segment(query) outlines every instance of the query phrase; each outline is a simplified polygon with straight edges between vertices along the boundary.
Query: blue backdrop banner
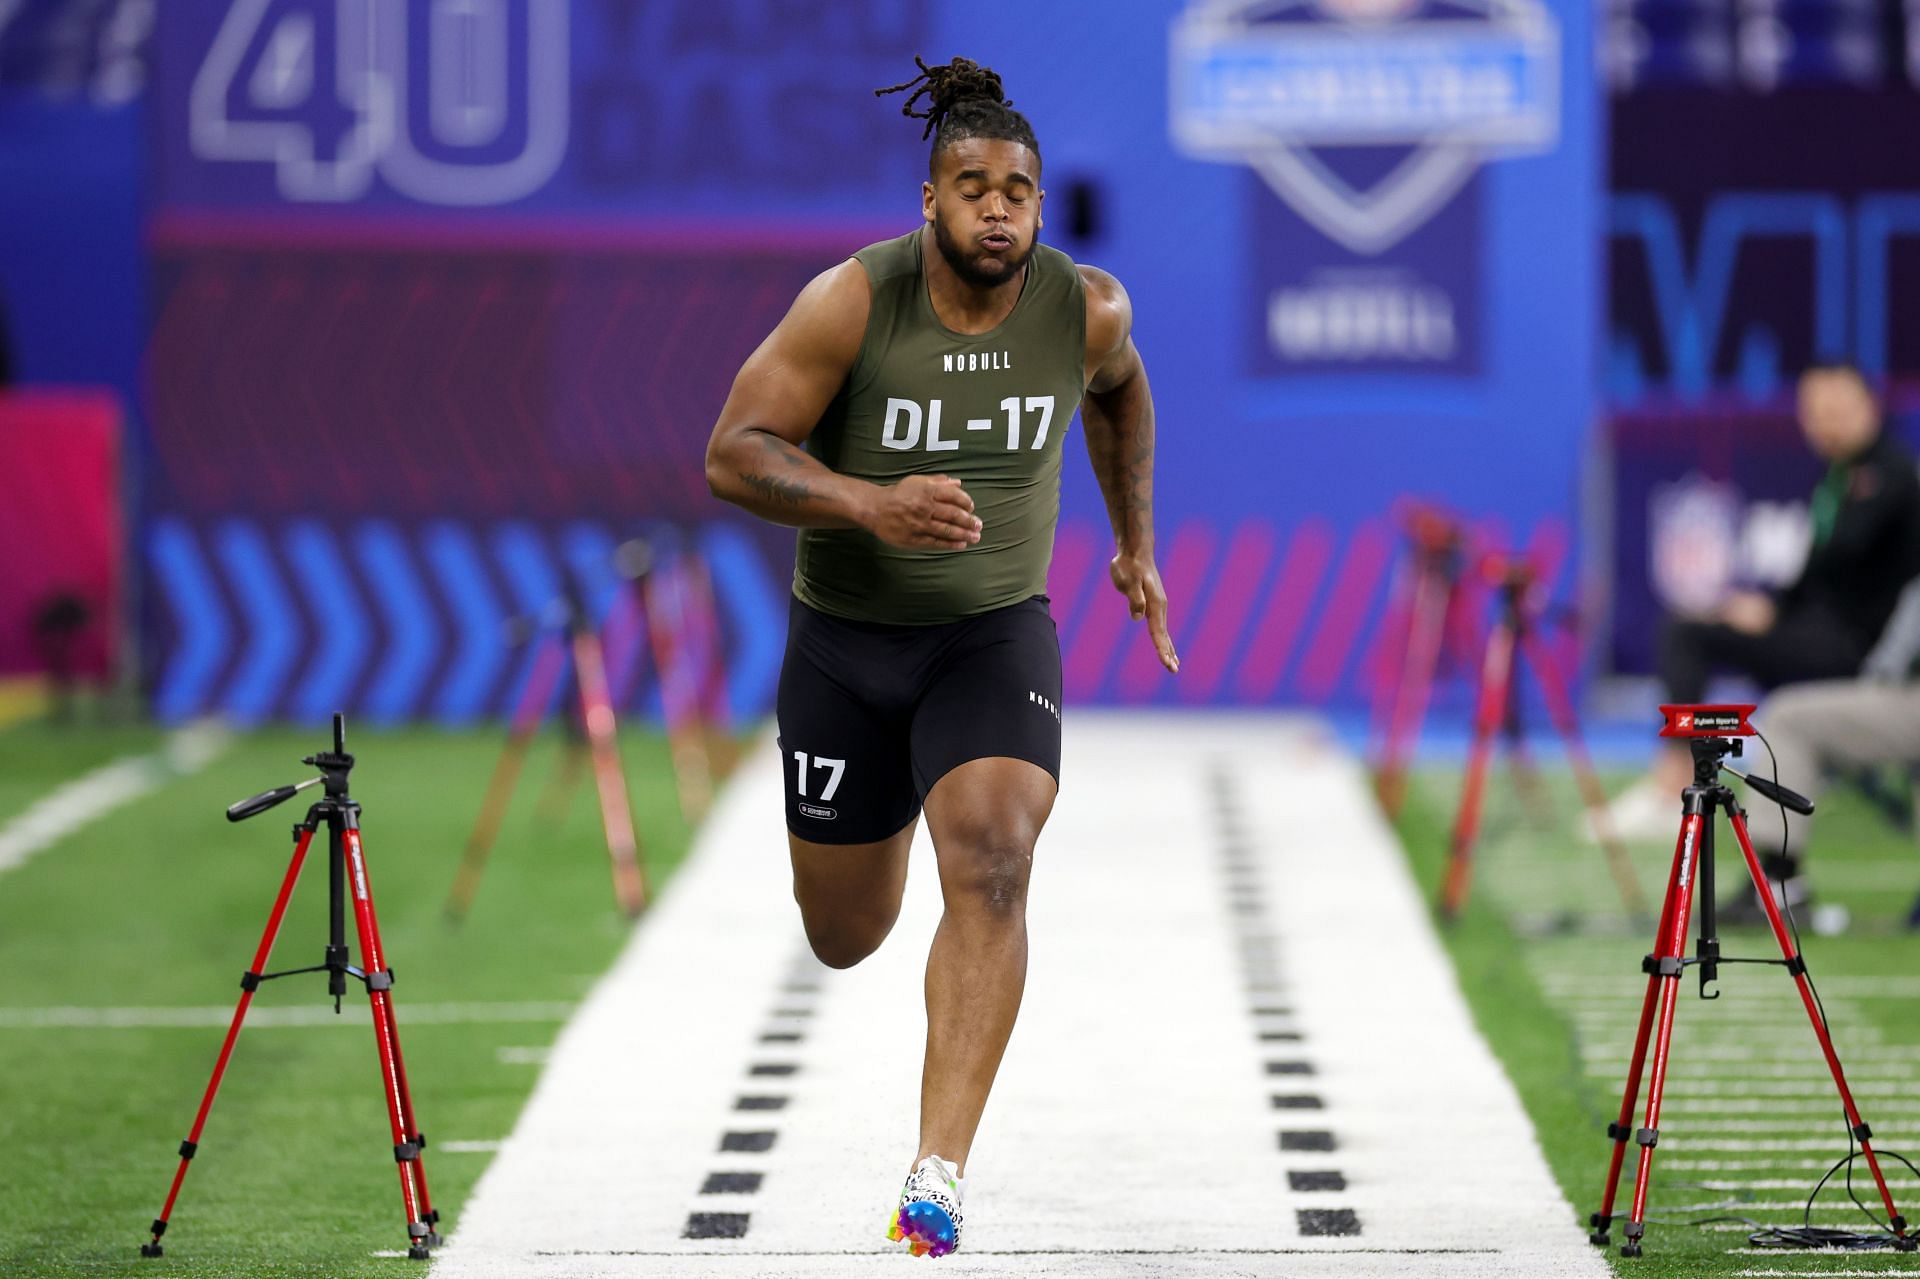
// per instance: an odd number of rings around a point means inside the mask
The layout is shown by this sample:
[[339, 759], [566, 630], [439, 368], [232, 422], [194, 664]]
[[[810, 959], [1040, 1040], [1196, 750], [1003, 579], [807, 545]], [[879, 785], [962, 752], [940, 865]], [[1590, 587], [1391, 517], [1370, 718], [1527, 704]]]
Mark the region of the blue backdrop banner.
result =
[[[958, 53], [994, 67], [1043, 144], [1046, 238], [1126, 284], [1159, 407], [1157, 520], [1184, 673], [1169, 680], [1105, 583], [1106, 518], [1087, 467], [1069, 465], [1053, 588], [1073, 701], [1344, 702], [1365, 697], [1398, 544], [1394, 505], [1409, 495], [1451, 506], [1492, 546], [1531, 547], [1571, 583], [1579, 462], [1592, 431], [1597, 380], [1601, 105], [1593, 79], [1591, 6], [1572, 0], [1264, 0], [1259, 4], [1033, 0], [994, 26], [953, 0], [225, 0], [159, 9], [152, 293], [152, 511], [144, 554], [168, 585], [149, 607], [147, 661], [168, 716], [219, 708], [262, 717], [304, 711], [301, 672], [320, 659], [339, 699], [395, 717], [472, 718], [512, 704], [517, 667], [471, 653], [474, 633], [578, 553], [644, 527], [715, 554], [735, 710], [766, 707], [792, 542], [712, 503], [700, 478], [699, 453], [733, 372], [808, 277], [861, 245], [917, 225], [927, 154], [921, 124], [872, 92]], [[315, 591], [361, 618], [345, 657], [330, 649]], [[255, 592], [271, 581], [293, 607], [267, 610]], [[349, 566], [322, 588], [310, 573], [332, 559]]]

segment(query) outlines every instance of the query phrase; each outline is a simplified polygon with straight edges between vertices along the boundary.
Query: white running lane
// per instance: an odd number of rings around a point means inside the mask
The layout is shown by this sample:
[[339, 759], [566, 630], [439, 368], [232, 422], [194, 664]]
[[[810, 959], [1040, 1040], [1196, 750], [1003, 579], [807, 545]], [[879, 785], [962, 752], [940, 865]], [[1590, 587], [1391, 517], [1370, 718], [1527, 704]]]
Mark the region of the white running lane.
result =
[[778, 761], [766, 741], [726, 790], [691, 859], [562, 1036], [516, 1129], [488, 1169], [433, 1268], [435, 1279], [541, 1276], [868, 1276], [925, 1264], [1003, 1276], [1605, 1276], [1608, 1270], [1550, 1177], [1516, 1095], [1478, 1033], [1360, 769], [1311, 720], [1076, 714], [1067, 721], [1065, 788], [1037, 855], [1029, 912], [1032, 955], [1027, 999], [968, 1168], [967, 1226], [961, 1254], [940, 1263], [911, 1260], [881, 1236], [915, 1145], [925, 951], [940, 908], [929, 846], [917, 845], [905, 910], [889, 943], [856, 970], [830, 973], [806, 956], [786, 870]]
[[97, 768], [54, 790], [0, 827], [0, 873], [15, 869], [80, 829], [176, 779], [200, 771], [226, 748], [231, 734], [217, 722], [205, 721], [170, 732], [158, 750], [146, 755], [125, 756]]

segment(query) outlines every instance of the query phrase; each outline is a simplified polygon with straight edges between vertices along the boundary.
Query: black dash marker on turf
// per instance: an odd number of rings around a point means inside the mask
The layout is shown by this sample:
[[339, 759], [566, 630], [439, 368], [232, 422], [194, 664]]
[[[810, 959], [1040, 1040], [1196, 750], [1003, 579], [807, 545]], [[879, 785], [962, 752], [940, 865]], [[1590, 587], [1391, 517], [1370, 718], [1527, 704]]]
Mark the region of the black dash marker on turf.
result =
[[1335, 1150], [1335, 1140], [1332, 1132], [1324, 1130], [1282, 1130], [1278, 1133], [1280, 1150], [1306, 1152], [1329, 1152]]
[[771, 1016], [775, 1018], [790, 1018], [799, 1019], [813, 1016], [814, 1010], [810, 1008], [780, 1008], [772, 1011]]
[[742, 1096], [736, 1099], [734, 1109], [738, 1111], [776, 1111], [784, 1109], [788, 1101], [787, 1096]]
[[1310, 1236], [1348, 1236], [1361, 1234], [1360, 1221], [1352, 1209], [1299, 1209], [1297, 1213], [1300, 1234]]
[[1296, 1192], [1344, 1191], [1347, 1187], [1346, 1179], [1340, 1171], [1288, 1171], [1289, 1188]]
[[699, 1191], [702, 1195], [725, 1194], [749, 1194], [757, 1192], [761, 1187], [765, 1174], [758, 1172], [725, 1172], [709, 1174]]
[[747, 1235], [750, 1213], [697, 1213], [690, 1214], [682, 1236], [691, 1239], [743, 1238]]
[[1300, 1042], [1305, 1038], [1301, 1032], [1289, 1030], [1266, 1030], [1259, 1033], [1258, 1038], [1263, 1042]]
[[797, 1073], [798, 1067], [796, 1063], [755, 1063], [750, 1068], [749, 1075], [760, 1077], [780, 1077], [791, 1076]]
[[803, 1041], [803, 1035], [797, 1032], [770, 1032], [762, 1034], [759, 1038], [760, 1043], [776, 1043], [797, 1044]]
[[758, 1131], [728, 1131], [723, 1134], [719, 1149], [724, 1152], [766, 1152], [773, 1147], [777, 1134], [771, 1130]]
[[1316, 1110], [1325, 1108], [1321, 1097], [1313, 1094], [1272, 1094], [1272, 1108], [1289, 1110], [1306, 1109]]
[[1270, 1061], [1265, 1064], [1267, 1073], [1273, 1075], [1311, 1075], [1315, 1073], [1311, 1063], [1304, 1061]]

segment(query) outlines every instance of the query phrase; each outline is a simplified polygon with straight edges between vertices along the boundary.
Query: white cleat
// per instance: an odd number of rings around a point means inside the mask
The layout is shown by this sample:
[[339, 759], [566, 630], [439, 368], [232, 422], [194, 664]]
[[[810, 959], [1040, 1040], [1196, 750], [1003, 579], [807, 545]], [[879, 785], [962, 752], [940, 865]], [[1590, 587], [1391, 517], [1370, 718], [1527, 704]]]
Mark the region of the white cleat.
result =
[[889, 1224], [887, 1236], [891, 1241], [908, 1241], [912, 1255], [939, 1257], [957, 1249], [964, 1220], [960, 1205], [966, 1182], [959, 1178], [957, 1166], [935, 1154], [922, 1159], [907, 1180]]

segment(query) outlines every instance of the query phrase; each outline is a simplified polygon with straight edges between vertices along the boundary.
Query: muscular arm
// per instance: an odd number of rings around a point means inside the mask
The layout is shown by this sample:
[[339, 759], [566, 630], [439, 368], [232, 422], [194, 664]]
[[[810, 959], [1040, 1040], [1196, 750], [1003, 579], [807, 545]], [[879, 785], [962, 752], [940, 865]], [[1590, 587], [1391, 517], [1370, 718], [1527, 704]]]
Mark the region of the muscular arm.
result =
[[704, 467], [712, 494], [773, 522], [802, 528], [864, 528], [893, 545], [958, 550], [978, 541], [979, 523], [960, 484], [945, 477], [915, 476], [890, 487], [835, 473], [802, 447], [857, 361], [871, 302], [864, 268], [850, 259], [810, 281], [781, 322], [740, 369], [710, 438]]
[[1152, 509], [1155, 424], [1151, 392], [1143, 363], [1131, 337], [1131, 302], [1117, 280], [1096, 268], [1081, 266], [1087, 305], [1087, 388], [1081, 411], [1090, 460], [1107, 506], [1117, 552], [1109, 567], [1114, 584], [1128, 599], [1132, 617], [1145, 619], [1164, 667], [1177, 674], [1179, 661], [1167, 628], [1167, 600], [1155, 563]]
[[776, 523], [802, 527], [858, 527], [874, 486], [833, 473], [801, 447], [857, 359], [870, 301], [862, 267], [849, 260], [815, 278], [800, 294], [786, 316], [740, 369], [709, 441], [705, 465], [709, 487], [715, 495]]

